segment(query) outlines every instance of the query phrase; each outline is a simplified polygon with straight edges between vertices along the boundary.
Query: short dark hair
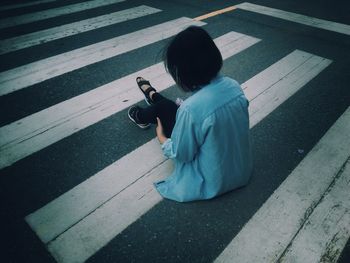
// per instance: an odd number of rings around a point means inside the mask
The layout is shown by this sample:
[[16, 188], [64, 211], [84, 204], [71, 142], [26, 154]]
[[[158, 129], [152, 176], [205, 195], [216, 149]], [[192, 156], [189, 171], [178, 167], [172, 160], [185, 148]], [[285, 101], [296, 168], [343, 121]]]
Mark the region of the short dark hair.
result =
[[221, 68], [223, 63], [221, 53], [208, 33], [200, 27], [196, 26], [191, 26], [186, 29], [175, 36], [170, 42], [166, 48], [163, 56], [165, 67], [178, 85], [185, 91], [193, 91], [199, 88], [199, 86], [209, 84], [212, 79], [217, 75]]

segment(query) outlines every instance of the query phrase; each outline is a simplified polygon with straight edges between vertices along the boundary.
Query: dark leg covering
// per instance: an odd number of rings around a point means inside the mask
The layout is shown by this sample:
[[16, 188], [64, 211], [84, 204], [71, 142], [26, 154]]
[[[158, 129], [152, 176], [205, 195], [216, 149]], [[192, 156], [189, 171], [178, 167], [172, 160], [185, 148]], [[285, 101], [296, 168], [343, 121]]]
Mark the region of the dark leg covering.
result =
[[175, 122], [176, 118], [176, 114], [178, 107], [174, 102], [166, 98], [158, 93], [153, 93], [152, 100], [154, 104], [146, 108], [141, 109], [138, 113], [137, 118], [143, 123], [150, 123], [157, 124], [156, 116], [161, 120], [164, 130], [164, 135], [170, 139]]

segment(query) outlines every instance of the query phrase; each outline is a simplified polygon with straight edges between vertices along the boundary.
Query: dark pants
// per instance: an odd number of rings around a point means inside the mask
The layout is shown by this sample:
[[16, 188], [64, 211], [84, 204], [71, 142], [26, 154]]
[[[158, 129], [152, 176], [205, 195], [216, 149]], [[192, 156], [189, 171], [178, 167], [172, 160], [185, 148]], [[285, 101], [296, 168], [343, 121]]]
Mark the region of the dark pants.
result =
[[142, 108], [138, 113], [138, 119], [143, 123], [150, 123], [157, 124], [156, 116], [160, 119], [163, 126], [164, 131], [164, 135], [170, 139], [175, 122], [176, 118], [176, 114], [178, 107], [176, 103], [166, 98], [158, 93], [154, 93], [152, 97], [153, 104], [146, 108]]

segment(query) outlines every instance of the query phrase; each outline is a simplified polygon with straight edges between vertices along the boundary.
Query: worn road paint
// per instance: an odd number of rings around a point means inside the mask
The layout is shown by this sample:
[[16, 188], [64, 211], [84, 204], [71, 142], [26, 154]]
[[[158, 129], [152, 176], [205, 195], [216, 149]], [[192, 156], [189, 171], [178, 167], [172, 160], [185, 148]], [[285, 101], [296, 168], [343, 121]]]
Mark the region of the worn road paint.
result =
[[0, 55], [22, 49], [49, 42], [55, 40], [85, 32], [112, 25], [133, 19], [152, 14], [156, 13], [161, 11], [161, 10], [143, 5], [143, 6], [136, 7], [96, 17], [83, 20], [76, 22], [63, 25], [27, 34], [3, 40], [0, 41]]
[[241, 4], [235, 6], [240, 9], [270, 16], [290, 21], [310, 26], [339, 33], [347, 35], [350, 35], [350, 26], [348, 25], [316, 18], [299, 14], [294, 13], [281, 10], [245, 2]]
[[198, 17], [194, 18], [194, 20], [199, 21], [215, 16], [221, 14], [235, 10], [237, 8], [234, 6], [230, 6], [232, 7], [229, 7], [219, 10], [203, 15]]
[[118, 3], [125, 1], [126, 0], [90, 0], [92, 1], [87, 1], [80, 3], [64, 6], [46, 10], [21, 15], [12, 17], [5, 18], [0, 20], [0, 29], [16, 26], [29, 23], [40, 21], [42, 20], [56, 17], [73, 13], [91, 9], [107, 5]]
[[238, 234], [214, 262], [230, 262], [234, 261], [243, 263], [247, 262], [277, 262], [283, 254], [294, 237], [307, 221], [307, 220], [322, 199], [329, 187], [335, 180], [344, 163], [348, 160], [350, 153], [349, 145], [345, 142], [350, 142], [350, 106], [301, 162], [270, 197], [241, 230]]

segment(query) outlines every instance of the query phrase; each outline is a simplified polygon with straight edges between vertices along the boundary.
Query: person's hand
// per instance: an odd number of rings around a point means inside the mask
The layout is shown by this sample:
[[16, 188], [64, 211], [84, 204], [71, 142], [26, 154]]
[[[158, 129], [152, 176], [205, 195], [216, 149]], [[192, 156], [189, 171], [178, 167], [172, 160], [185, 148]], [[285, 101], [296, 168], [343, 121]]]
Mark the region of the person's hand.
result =
[[156, 131], [157, 137], [160, 143], [162, 144], [168, 139], [164, 134], [164, 132], [162, 124], [159, 118], [157, 116], [157, 124]]

